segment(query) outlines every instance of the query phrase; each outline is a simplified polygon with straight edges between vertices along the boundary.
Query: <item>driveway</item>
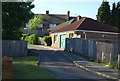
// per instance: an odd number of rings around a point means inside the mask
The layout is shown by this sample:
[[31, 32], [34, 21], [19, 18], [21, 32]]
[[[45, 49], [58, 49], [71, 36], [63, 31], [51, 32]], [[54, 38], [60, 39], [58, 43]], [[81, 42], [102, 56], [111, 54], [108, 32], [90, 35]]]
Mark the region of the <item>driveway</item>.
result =
[[[103, 77], [92, 73], [85, 70], [79, 67], [75, 66], [74, 65], [68, 58], [64, 56], [64, 54], [65, 52], [61, 50], [56, 50], [42, 46], [38, 45], [29, 45], [29, 47], [28, 45], [29, 49], [31, 49], [36, 53], [39, 55], [39, 66], [43, 68], [51, 74], [58, 78], [59, 79], [76, 79], [81, 80], [86, 79], [84, 80], [90, 81], [90, 79], [93, 79], [95, 81], [100, 81], [101, 78], [102, 80], [103, 81], [103, 79], [106, 79], [106, 78]], [[105, 80], [106, 81], [108, 80]]]

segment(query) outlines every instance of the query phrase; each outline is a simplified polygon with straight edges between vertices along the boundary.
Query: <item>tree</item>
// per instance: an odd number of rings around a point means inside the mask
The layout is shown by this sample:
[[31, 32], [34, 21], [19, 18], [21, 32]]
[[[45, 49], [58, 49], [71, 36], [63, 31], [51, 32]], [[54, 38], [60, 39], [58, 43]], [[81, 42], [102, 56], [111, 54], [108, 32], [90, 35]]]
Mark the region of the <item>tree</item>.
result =
[[37, 29], [38, 27], [38, 23], [39, 25], [42, 21], [43, 16], [39, 14], [40, 15], [35, 15], [34, 18], [30, 19], [28, 23], [29, 24], [28, 29], [28, 34], [30, 34], [30, 30], [33, 29]]
[[117, 21], [116, 25], [120, 30], [120, 0], [117, 4]]
[[34, 8], [34, 5], [30, 4], [33, 2], [3, 2], [2, 5], [2, 36], [3, 40], [20, 40], [20, 38], [22, 35], [22, 33], [20, 29], [25, 23], [26, 22], [33, 17], [34, 14], [31, 12], [31, 9]]
[[30, 19], [29, 22], [28, 22], [31, 29], [37, 29], [38, 27], [38, 23], [39, 25], [42, 21], [43, 15], [42, 17], [39, 13], [39, 15], [35, 15], [34, 18]]
[[97, 19], [98, 21], [108, 24], [110, 24], [110, 9], [109, 2], [104, 2], [104, 0], [98, 10]]
[[114, 4], [113, 2], [111, 14], [111, 20], [110, 18], [111, 22], [112, 27], [113, 26], [117, 26], [117, 10], [115, 2]]
[[111, 19], [111, 25], [119, 28], [120, 30], [120, 2], [119, 3], [118, 1], [117, 6], [114, 2], [113, 5], [112, 7], [114, 8], [112, 8]]

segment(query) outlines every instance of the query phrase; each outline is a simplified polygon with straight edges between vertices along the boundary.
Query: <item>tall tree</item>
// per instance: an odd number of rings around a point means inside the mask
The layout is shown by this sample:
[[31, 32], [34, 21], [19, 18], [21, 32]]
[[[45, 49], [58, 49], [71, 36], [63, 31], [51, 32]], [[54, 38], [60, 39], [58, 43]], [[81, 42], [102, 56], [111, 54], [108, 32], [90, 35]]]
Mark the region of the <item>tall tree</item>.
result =
[[35, 15], [34, 18], [30, 19], [28, 23], [29, 23], [31, 29], [37, 29], [38, 27], [38, 23], [39, 25], [42, 21], [43, 16], [39, 14], [40, 15]]
[[117, 26], [120, 30], [120, 0], [117, 4]]
[[104, 0], [98, 10], [97, 19], [98, 21], [108, 24], [110, 24], [110, 7], [109, 2], [104, 2]]
[[29, 25], [28, 30], [28, 34], [30, 34], [30, 30], [33, 29], [37, 29], [39, 24], [42, 22], [43, 16], [39, 14], [40, 15], [35, 15], [34, 18], [30, 19], [28, 23]]
[[22, 34], [21, 30], [20, 29], [24, 24], [26, 22], [33, 17], [34, 14], [31, 12], [31, 9], [34, 8], [34, 5], [31, 4], [31, 2], [3, 2], [2, 5], [2, 36], [3, 40], [19, 40]]
[[113, 26], [117, 26], [117, 21], [118, 19], [117, 14], [118, 16], [117, 11], [116, 4], [114, 3], [113, 2], [111, 14], [111, 20], [110, 18], [111, 22], [112, 27]]

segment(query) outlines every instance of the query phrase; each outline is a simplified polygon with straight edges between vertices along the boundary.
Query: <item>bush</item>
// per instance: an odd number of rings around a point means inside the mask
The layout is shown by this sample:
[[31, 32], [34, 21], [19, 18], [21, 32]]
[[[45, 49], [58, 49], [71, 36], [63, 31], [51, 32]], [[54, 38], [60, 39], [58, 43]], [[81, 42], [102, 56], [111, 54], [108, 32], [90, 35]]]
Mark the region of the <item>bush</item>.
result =
[[37, 34], [33, 34], [29, 36], [28, 41], [29, 44], [38, 44], [38, 35]]
[[44, 36], [44, 42], [48, 45], [46, 46], [51, 46], [52, 42], [51, 40], [51, 36]]
[[21, 40], [25, 41], [26, 37], [28, 37], [28, 34], [22, 34]]
[[38, 44], [43, 45], [44, 45], [44, 38], [43, 37], [39, 37], [38, 40]]

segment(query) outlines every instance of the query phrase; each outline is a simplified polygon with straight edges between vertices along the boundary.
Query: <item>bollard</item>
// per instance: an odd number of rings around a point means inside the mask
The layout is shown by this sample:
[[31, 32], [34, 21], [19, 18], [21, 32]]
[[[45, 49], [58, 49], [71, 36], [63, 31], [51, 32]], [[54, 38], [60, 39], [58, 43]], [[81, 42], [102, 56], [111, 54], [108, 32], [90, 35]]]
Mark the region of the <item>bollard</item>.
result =
[[118, 54], [118, 68], [120, 68], [120, 54]]

